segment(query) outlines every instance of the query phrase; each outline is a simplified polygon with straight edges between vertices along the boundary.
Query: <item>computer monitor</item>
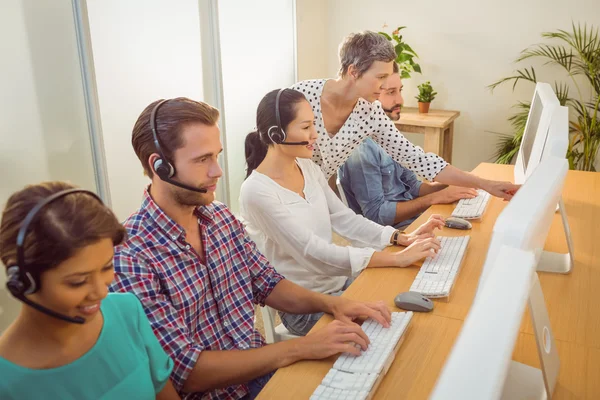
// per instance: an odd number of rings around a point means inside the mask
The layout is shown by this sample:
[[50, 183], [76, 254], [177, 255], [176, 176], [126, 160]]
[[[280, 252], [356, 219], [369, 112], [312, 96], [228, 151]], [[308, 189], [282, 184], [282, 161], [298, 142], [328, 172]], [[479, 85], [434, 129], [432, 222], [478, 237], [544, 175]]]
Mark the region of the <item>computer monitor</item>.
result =
[[[560, 106], [558, 99], [549, 84], [539, 82], [536, 85], [521, 144], [517, 156], [514, 173], [515, 183], [522, 184], [539, 163], [542, 158], [542, 154], [546, 140], [551, 121], [552, 114], [555, 108]], [[568, 135], [568, 125], [565, 133]]]
[[[560, 196], [568, 168], [567, 161], [563, 158], [549, 156], [543, 160], [497, 219], [474, 302], [457, 341], [437, 383], [431, 399], [459, 398], [464, 399], [478, 399], [551, 398], [556, 384], [560, 364], [541, 288], [535, 269], [541, 257], [544, 244], [553, 217], [556, 201]], [[542, 370], [511, 361], [511, 359], [526, 303], [528, 303], [533, 324]]]
[[[550, 123], [545, 140], [542, 144], [541, 149], [541, 155], [540, 160], [543, 160], [551, 155], [560, 158], [566, 158], [569, 142], [569, 109], [565, 106], [558, 106], [553, 109], [551, 116]], [[530, 175], [536, 165], [529, 164], [526, 173], [526, 177]]]
[[[568, 168], [568, 163], [565, 158], [560, 158], [549, 155], [538, 166], [498, 217], [493, 229], [493, 233], [487, 257], [492, 260], [496, 257], [500, 247], [504, 244], [525, 250], [536, 251], [536, 262], [540, 263], [544, 258], [544, 245], [550, 228], [554, 218], [556, 204], [560, 201], [562, 189]], [[485, 267], [481, 279], [485, 279], [486, 272]]]
[[[438, 380], [430, 399], [435, 400], [449, 399], [486, 400], [498, 399], [502, 397], [511, 365], [511, 357], [516, 341], [535, 271], [535, 258], [533, 253], [509, 247], [503, 246], [502, 251], [494, 261], [484, 288], [469, 312], [458, 338]], [[536, 378], [536, 389], [532, 392], [539, 392], [542, 386]]]

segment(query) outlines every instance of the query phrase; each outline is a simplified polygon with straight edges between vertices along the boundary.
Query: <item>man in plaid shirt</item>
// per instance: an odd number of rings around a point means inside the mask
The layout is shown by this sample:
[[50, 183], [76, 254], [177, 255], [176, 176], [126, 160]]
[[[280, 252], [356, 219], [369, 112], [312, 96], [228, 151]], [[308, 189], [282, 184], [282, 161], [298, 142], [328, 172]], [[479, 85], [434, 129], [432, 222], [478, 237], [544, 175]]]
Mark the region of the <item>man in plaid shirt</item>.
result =
[[[246, 234], [243, 226], [222, 203], [214, 201], [214, 191], [222, 171], [217, 161], [222, 148], [218, 125], [219, 112], [209, 105], [183, 98], [153, 102], [143, 111], [133, 129], [132, 144], [145, 172], [151, 179], [151, 185], [145, 190], [141, 207], [125, 221], [129, 239], [116, 249], [114, 260], [116, 279], [110, 290], [134, 292], [141, 301], [155, 333], [163, 347], [174, 360], [172, 382], [185, 399], [236, 399], [255, 398], [274, 370], [303, 359], [320, 359], [342, 352], [359, 353], [355, 344], [365, 349], [369, 340], [353, 319], [363, 316], [374, 318], [387, 327], [391, 313], [383, 303], [362, 303], [308, 291], [286, 280], [273, 269]], [[262, 336], [254, 329], [254, 304], [267, 305], [283, 312], [301, 314], [324, 312], [331, 314], [337, 319], [324, 328], [308, 336], [266, 346]]]

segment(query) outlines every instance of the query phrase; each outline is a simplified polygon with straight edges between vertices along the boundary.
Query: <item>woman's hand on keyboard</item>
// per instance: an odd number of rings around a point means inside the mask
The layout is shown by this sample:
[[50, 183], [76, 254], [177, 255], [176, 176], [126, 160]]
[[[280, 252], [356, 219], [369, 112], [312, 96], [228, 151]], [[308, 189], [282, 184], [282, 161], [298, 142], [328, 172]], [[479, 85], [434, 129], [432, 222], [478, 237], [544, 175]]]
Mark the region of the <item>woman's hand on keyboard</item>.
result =
[[419, 240], [435, 237], [435, 230], [443, 228], [445, 223], [445, 219], [440, 215], [434, 214], [429, 217], [428, 221], [420, 226], [414, 231], [407, 235], [402, 235], [400, 245], [408, 246]]
[[317, 331], [297, 340], [302, 343], [299, 349], [301, 353], [301, 359], [321, 359], [329, 357], [336, 354], [346, 352], [357, 356], [361, 354], [361, 349], [366, 350], [369, 344], [369, 339], [358, 324], [351, 322], [344, 322], [335, 320], [323, 328]]
[[412, 244], [402, 251], [395, 253], [397, 257], [397, 265], [401, 267], [407, 267], [427, 257], [435, 255], [441, 248], [439, 240], [434, 237], [430, 237], [428, 238], [415, 240]]

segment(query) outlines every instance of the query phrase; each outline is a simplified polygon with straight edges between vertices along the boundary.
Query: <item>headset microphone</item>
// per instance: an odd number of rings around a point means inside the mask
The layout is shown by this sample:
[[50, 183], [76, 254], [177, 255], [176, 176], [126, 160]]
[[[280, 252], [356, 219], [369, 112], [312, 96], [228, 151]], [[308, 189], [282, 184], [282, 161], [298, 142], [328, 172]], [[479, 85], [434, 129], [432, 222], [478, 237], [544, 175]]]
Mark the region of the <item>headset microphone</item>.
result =
[[200, 193], [207, 193], [209, 190], [202, 188], [198, 188], [176, 181], [172, 178], [176, 172], [175, 168], [167, 159], [162, 151], [158, 137], [157, 130], [157, 123], [156, 123], [158, 108], [170, 100], [166, 99], [159, 102], [152, 111], [150, 121], [155, 147], [159, 156], [155, 161], [153, 165], [154, 170], [160, 179], [175, 186], [192, 191]]
[[300, 142], [283, 142], [278, 144], [285, 145], [302, 145], [306, 146], [310, 144], [309, 143], [308, 141], [304, 141]]
[[267, 132], [267, 136], [268, 136], [272, 143], [277, 144], [294, 146], [297, 145], [305, 146], [309, 145], [309, 141], [293, 142], [286, 142], [287, 135], [281, 125], [281, 122], [279, 109], [280, 95], [287, 89], [283, 88], [278, 91], [275, 102], [275, 107], [276, 121], [277, 125], [271, 126]]
[[15, 298], [24, 303], [45, 314], [64, 321], [74, 323], [81, 324], [85, 323], [85, 319], [79, 316], [75, 317], [71, 317], [54, 311], [30, 300], [24, 295], [13, 292], [10, 286], [10, 281], [6, 284], [8, 288]]

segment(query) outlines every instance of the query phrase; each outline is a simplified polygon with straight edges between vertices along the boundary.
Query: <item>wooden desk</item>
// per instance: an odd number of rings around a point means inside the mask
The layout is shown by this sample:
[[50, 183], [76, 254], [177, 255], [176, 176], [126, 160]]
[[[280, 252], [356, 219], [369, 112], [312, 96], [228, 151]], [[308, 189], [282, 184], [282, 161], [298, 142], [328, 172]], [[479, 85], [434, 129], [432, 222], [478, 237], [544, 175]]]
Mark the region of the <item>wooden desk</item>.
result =
[[401, 111], [400, 120], [395, 123], [397, 128], [402, 132], [425, 134], [424, 141], [424, 151], [436, 153], [450, 163], [452, 162], [452, 153], [454, 126], [454, 121], [461, 113], [457, 111], [437, 110], [430, 110], [429, 113], [419, 113], [418, 108], [412, 107], [403, 107]]
[[[576, 265], [570, 275], [539, 273], [561, 361], [561, 368], [554, 398], [600, 399], [600, 246], [595, 245], [600, 228], [600, 173], [568, 171], [563, 196], [574, 240]], [[434, 312], [426, 314], [415, 313], [405, 340], [398, 352], [395, 360], [375, 395], [374, 399], [426, 399], [434, 386], [471, 306], [477, 286], [495, 220], [507, 203], [493, 198], [481, 222], [474, 222], [472, 231], [466, 232], [472, 236], [461, 271], [448, 301], [435, 301]], [[325, 360], [300, 362], [278, 371], [260, 394], [259, 399], [308, 399], [334, 362], [336, 356]], [[393, 311], [399, 311], [392, 302], [396, 294], [409, 288], [418, 271], [418, 267], [369, 269], [363, 272], [342, 296], [363, 301], [384, 300]], [[531, 325], [526, 314], [513, 354], [514, 360], [538, 367], [537, 350]], [[474, 172], [478, 175], [489, 178], [512, 180], [513, 166], [480, 164]], [[554, 251], [566, 251], [560, 217], [556, 214], [545, 248]], [[412, 224], [412, 228], [425, 221], [433, 212], [449, 216], [454, 206], [433, 206]], [[325, 315], [313, 329], [319, 329], [331, 321], [332, 317]], [[461, 231], [445, 229], [439, 235], [454, 236], [465, 234]]]

